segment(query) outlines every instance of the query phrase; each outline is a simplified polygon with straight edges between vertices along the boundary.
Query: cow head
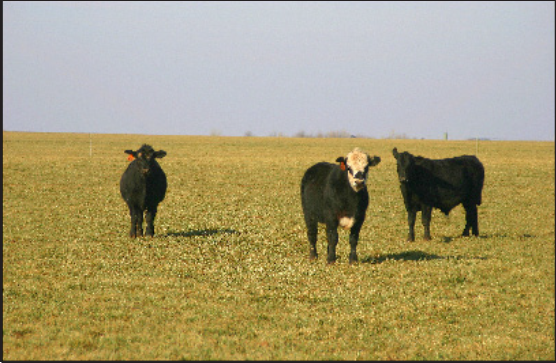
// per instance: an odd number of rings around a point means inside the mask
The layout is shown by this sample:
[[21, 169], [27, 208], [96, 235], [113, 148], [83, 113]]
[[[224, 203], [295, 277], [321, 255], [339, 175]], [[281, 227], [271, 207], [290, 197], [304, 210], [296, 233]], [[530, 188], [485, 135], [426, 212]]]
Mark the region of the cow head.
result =
[[369, 167], [378, 165], [381, 159], [377, 156], [371, 157], [358, 148], [356, 148], [345, 157], [339, 157], [335, 160], [340, 163], [341, 169], [347, 173], [347, 177], [350, 185], [355, 192], [358, 192], [365, 187], [366, 182], [368, 175], [368, 171]]
[[393, 154], [396, 159], [397, 163], [397, 171], [399, 180], [401, 183], [405, 183], [409, 181], [411, 174], [415, 164], [413, 155], [407, 152], [398, 153], [397, 148], [393, 148]]
[[163, 158], [167, 153], [163, 150], [155, 151], [151, 146], [147, 144], [143, 144], [139, 150], [135, 151], [129, 150], [125, 150], [124, 153], [131, 155], [139, 164], [140, 169], [143, 174], [147, 174], [151, 171], [151, 167], [155, 162], [155, 158]]

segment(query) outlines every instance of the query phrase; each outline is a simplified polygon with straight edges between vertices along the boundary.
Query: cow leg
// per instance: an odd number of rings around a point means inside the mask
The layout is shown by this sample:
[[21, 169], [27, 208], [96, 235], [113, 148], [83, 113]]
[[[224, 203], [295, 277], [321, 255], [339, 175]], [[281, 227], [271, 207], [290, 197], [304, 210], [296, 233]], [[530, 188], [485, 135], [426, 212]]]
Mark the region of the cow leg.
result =
[[129, 206], [131, 225], [131, 226], [129, 234], [130, 238], [136, 238], [137, 236], [137, 221], [138, 217], [137, 208], [133, 206]]
[[318, 258], [318, 255], [316, 247], [318, 230], [318, 224], [316, 221], [312, 221], [306, 220], [307, 230], [307, 236], [309, 241], [310, 247], [310, 253], [309, 257], [311, 261]]
[[422, 224], [424, 228], [424, 234], [423, 239], [427, 241], [431, 240], [430, 229], [430, 225], [432, 213], [432, 207], [430, 206], [422, 205], [421, 218], [422, 216]]
[[478, 219], [478, 215], [477, 206], [475, 205], [472, 206], [473, 212], [473, 217], [474, 217], [472, 221], [472, 231], [473, 235], [478, 237], [479, 236]]
[[478, 221], [477, 206], [473, 204], [469, 205], [464, 205], [464, 206], [466, 213], [466, 223], [462, 236], [469, 236], [469, 231], [471, 228], [473, 235], [477, 236], [479, 235], [478, 226]]
[[326, 230], [327, 230], [328, 247], [328, 251], [327, 262], [330, 264], [335, 262], [336, 260], [336, 247], [338, 242], [338, 238], [337, 225], [336, 226], [327, 224]]
[[135, 238], [136, 236], [136, 218], [135, 214], [131, 214], [130, 212], [131, 226], [129, 234], [130, 238]]
[[416, 218], [416, 211], [414, 210], [407, 210], [409, 231], [407, 241], [412, 243], [415, 239], [415, 234], [414, 229]]
[[143, 235], [143, 230], [142, 226], [143, 222], [143, 210], [139, 209], [141, 208], [137, 208], [136, 207], [135, 212], [136, 220], [135, 218], [136, 224], [136, 236], [138, 237], [142, 237]]
[[154, 236], [154, 220], [157, 212], [157, 208], [155, 206], [154, 208], [148, 209], [146, 213], [146, 236], [150, 236], [150, 237]]
[[351, 249], [349, 257], [349, 262], [350, 264], [358, 262], [358, 259], [356, 249], [358, 242], [359, 234], [361, 227], [361, 225], [356, 225], [351, 228], [349, 240]]

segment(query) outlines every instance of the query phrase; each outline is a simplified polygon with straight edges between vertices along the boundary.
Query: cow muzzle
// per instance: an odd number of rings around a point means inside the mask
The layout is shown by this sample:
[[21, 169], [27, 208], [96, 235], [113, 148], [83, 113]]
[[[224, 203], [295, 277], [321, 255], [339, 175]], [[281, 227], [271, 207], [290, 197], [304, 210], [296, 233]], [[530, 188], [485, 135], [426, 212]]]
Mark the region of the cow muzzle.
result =
[[352, 182], [352, 186], [355, 191], [358, 191], [365, 187], [365, 179], [354, 178]]
[[353, 180], [353, 185], [364, 185], [365, 183], [365, 179], [355, 178]]

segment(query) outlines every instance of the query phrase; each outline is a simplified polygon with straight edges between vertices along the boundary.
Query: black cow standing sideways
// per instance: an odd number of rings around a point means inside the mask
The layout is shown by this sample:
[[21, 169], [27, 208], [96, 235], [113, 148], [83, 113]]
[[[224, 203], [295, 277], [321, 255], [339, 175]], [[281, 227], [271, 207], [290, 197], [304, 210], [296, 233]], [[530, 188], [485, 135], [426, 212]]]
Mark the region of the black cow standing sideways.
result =
[[155, 151], [150, 145], [144, 144], [137, 151], [125, 150], [124, 152], [131, 155], [134, 159], [128, 166], [121, 178], [120, 183], [120, 189], [121, 195], [127, 204], [129, 208], [131, 219], [130, 237], [133, 238], [143, 236], [143, 214], [146, 209], [146, 236], [154, 236], [154, 221], [157, 211], [158, 204], [164, 199], [167, 187], [167, 181], [165, 173], [155, 159], [164, 157], [167, 153], [163, 150]]
[[462, 236], [469, 236], [470, 228], [475, 236], [479, 235], [477, 206], [481, 204], [482, 198], [482, 190], [484, 182], [484, 167], [476, 156], [468, 155], [445, 159], [433, 160], [418, 156], [405, 152], [400, 153], [394, 147], [393, 154], [397, 161], [397, 170], [401, 190], [408, 216], [409, 233], [407, 241], [415, 241], [414, 227], [417, 211], [421, 211], [422, 223], [424, 227], [424, 240], [430, 240], [430, 225], [432, 208], [437, 208], [447, 215], [457, 205], [462, 204], [466, 212], [466, 223]]
[[364, 221], [369, 200], [366, 184], [369, 167], [377, 165], [381, 159], [377, 156], [371, 157], [357, 148], [344, 157], [339, 157], [335, 160], [340, 164], [321, 162], [314, 165], [305, 172], [301, 182], [301, 198], [305, 221], [307, 226], [307, 234], [310, 245], [310, 260], [318, 257], [316, 246], [318, 229], [318, 223], [325, 223], [328, 242], [328, 250], [327, 263], [333, 263], [336, 259], [336, 247], [338, 240], [338, 226], [351, 230], [349, 239], [351, 248], [348, 262], [353, 263], [358, 261], [356, 250], [360, 231]]

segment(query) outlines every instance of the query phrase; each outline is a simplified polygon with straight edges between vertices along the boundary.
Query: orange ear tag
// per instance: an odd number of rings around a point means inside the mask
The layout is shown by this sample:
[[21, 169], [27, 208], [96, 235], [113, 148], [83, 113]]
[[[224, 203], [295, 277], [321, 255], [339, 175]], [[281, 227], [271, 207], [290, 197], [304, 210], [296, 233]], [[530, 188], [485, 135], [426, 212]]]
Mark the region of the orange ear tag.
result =
[[134, 159], [133, 155], [129, 154], [127, 160], [129, 161], [133, 161]]
[[342, 162], [340, 163], [340, 167], [342, 171], [345, 171], [346, 167], [345, 168], [345, 164], [346, 163]]

